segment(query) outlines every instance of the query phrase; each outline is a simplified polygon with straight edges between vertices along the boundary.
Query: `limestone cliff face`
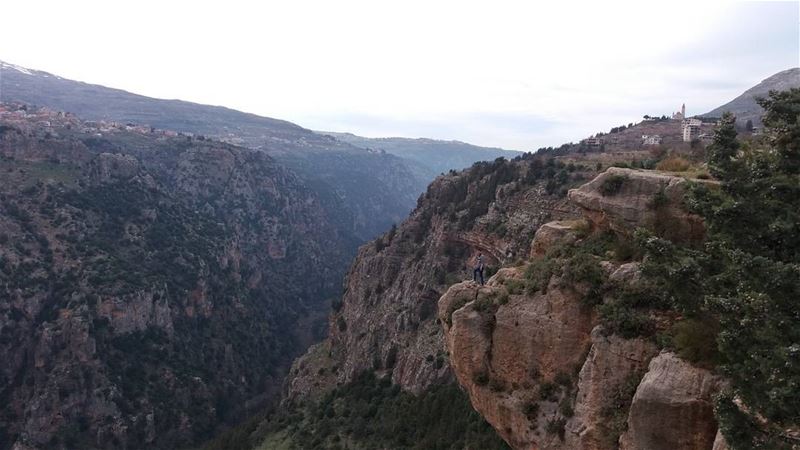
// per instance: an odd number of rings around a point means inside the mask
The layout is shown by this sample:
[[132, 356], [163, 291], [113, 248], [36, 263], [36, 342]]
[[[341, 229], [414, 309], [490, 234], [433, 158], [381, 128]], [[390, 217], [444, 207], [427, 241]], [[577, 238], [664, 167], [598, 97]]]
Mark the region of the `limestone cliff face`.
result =
[[0, 369], [0, 448], [176, 448], [190, 446], [208, 438], [225, 420], [235, 420], [275, 397], [292, 359], [310, 343], [322, 325], [326, 299], [337, 293], [348, 251], [317, 196], [293, 173], [262, 153], [207, 140], [161, 137], [116, 131], [99, 138], [80, 132], [81, 122], [71, 117], [63, 127], [54, 123], [45, 130], [33, 123], [0, 124]]
[[[555, 192], [549, 194], [545, 191], [546, 169], [541, 160], [521, 159], [516, 161], [477, 164], [464, 172], [442, 176], [434, 181], [406, 221], [374, 242], [361, 248], [347, 276], [341, 301], [335, 301], [330, 321], [329, 337], [295, 362], [287, 386], [289, 399], [295, 399], [318, 394], [367, 370], [390, 373], [392, 380], [406, 390], [417, 393], [434, 384], [452, 381], [452, 373], [436, 315], [438, 300], [451, 284], [472, 278], [471, 262], [480, 251], [490, 267], [494, 267], [528, 257], [532, 236], [539, 226], [551, 220], [576, 216], [575, 209]], [[567, 180], [585, 176], [581, 171], [568, 175], [562, 166]]]
[[[652, 227], [654, 219], [679, 221], [677, 239], [702, 240], [703, 223], [680, 207], [686, 180], [659, 173], [612, 168], [569, 194], [569, 199], [580, 208], [588, 224], [577, 221], [553, 222], [540, 227], [532, 243], [528, 265], [502, 269], [484, 288], [468, 281], [451, 286], [438, 302], [438, 313], [453, 371], [475, 407], [510, 446], [516, 449], [667, 449], [710, 450], [723, 447], [712, 408], [712, 395], [719, 389], [720, 379], [706, 370], [694, 366], [669, 352], [660, 353], [655, 343], [643, 338], [626, 339], [603, 330], [591, 305], [603, 302], [605, 293], [593, 291], [586, 283], [571, 280], [568, 267], [547, 277], [546, 286], [519, 289], [522, 278], [534, 276], [547, 258], [561, 247], [584, 240], [589, 233], [605, 230], [628, 234], [637, 227]], [[619, 286], [634, 282], [639, 276], [638, 263], [620, 263], [609, 260], [599, 263], [606, 278]]]
[[[688, 185], [687, 179], [662, 173], [611, 167], [595, 179], [579, 188], [570, 191], [569, 200], [581, 208], [583, 215], [597, 228], [609, 228], [620, 233], [629, 233], [637, 227], [644, 227], [659, 230], [668, 228], [671, 240], [692, 241], [701, 240], [705, 233], [702, 218], [685, 210], [681, 204]], [[712, 181], [695, 180], [695, 181], [714, 185]]]

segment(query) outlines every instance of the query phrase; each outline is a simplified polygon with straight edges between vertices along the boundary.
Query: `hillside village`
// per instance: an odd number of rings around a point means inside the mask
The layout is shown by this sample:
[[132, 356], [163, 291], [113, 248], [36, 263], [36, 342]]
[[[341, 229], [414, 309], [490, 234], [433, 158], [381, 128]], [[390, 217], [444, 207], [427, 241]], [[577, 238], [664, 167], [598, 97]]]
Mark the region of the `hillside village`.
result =
[[669, 117], [663, 115], [659, 117], [647, 115], [643, 116], [643, 121], [612, 128], [608, 133], [600, 132], [581, 141], [580, 145], [591, 151], [614, 151], [639, 149], [643, 147], [658, 146], [663, 145], [671, 148], [685, 150], [710, 143], [713, 137], [713, 129], [718, 124], [719, 118], [687, 117], [685, 103], [679, 111], [675, 112]]
[[184, 136], [193, 137], [193, 133], [186, 133], [169, 130], [157, 129], [148, 125], [101, 120], [97, 121], [82, 121], [75, 115], [69, 112], [57, 111], [44, 107], [31, 106], [16, 102], [0, 102], [0, 120], [21, 130], [28, 132], [43, 131], [56, 134], [56, 129], [60, 128], [76, 131], [97, 137], [101, 137], [105, 134], [126, 131], [146, 135], [168, 137]]

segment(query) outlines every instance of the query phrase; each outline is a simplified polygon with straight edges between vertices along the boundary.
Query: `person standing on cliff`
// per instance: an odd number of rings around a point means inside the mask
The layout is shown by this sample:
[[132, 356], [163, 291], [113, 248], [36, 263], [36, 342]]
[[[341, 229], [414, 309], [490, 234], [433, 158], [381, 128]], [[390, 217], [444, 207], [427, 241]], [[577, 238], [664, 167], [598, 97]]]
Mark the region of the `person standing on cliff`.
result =
[[474, 265], [473, 276], [473, 281], [478, 281], [478, 277], [479, 278], [481, 286], [485, 285], [484, 284], [484, 265], [482, 253], [479, 253], [476, 259], [476, 264]]

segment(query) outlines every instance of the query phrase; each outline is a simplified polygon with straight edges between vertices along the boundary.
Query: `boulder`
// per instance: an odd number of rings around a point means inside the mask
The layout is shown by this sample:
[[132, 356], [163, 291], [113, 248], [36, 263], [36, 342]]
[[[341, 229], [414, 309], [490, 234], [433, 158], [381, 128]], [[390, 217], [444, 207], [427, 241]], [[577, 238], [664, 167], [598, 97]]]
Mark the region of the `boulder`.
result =
[[614, 335], [607, 337], [599, 325], [592, 332], [592, 347], [580, 371], [574, 410], [575, 414], [566, 424], [565, 443], [566, 448], [590, 450], [614, 450], [618, 448], [617, 440], [626, 416], [624, 410], [619, 410], [619, 402], [623, 401], [629, 386], [634, 387], [638, 384], [650, 360], [657, 352], [656, 346], [650, 341], [643, 339], [624, 339]]
[[662, 352], [650, 362], [648, 371], [637, 388], [628, 415], [628, 428], [620, 440], [620, 450], [708, 450], [714, 446], [718, 426], [714, 415], [713, 396], [719, 389], [720, 379], [708, 370], [696, 367], [669, 352]]
[[[689, 182], [683, 178], [655, 171], [636, 170], [611, 167], [590, 182], [569, 191], [568, 196], [570, 201], [581, 208], [585, 216], [594, 227], [609, 228], [619, 233], [628, 234], [640, 227], [646, 227], [670, 239], [683, 242], [701, 241], [705, 235], [705, 228], [701, 217], [687, 211], [682, 204]], [[710, 185], [715, 183], [703, 180], [695, 180]]]
[[553, 221], [542, 225], [536, 232], [533, 240], [531, 244], [530, 257], [532, 259], [543, 257], [549, 249], [559, 245], [572, 243], [576, 241], [578, 237], [574, 229], [577, 221]]

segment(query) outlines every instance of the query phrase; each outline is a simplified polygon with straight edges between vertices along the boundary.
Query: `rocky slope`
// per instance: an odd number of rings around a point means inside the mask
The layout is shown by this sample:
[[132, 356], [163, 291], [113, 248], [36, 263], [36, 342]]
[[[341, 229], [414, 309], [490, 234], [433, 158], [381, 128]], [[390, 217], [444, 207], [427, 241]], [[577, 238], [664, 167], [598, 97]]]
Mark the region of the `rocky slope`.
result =
[[320, 134], [330, 135], [339, 140], [361, 148], [380, 150], [404, 158], [417, 164], [428, 173], [435, 175], [453, 170], [461, 170], [469, 167], [477, 161], [490, 161], [500, 157], [512, 160], [521, 153], [497, 148], [482, 147], [458, 141], [448, 141], [422, 138], [416, 139], [392, 137], [386, 138], [367, 138], [348, 133], [320, 132]]
[[295, 399], [317, 396], [337, 385], [346, 383], [365, 370], [376, 370], [409, 392], [420, 393], [432, 385], [450, 382], [452, 377], [436, 314], [438, 300], [451, 284], [471, 277], [470, 261], [481, 251], [493, 269], [527, 256], [533, 234], [540, 225], [554, 218], [567, 218], [575, 215], [575, 209], [563, 199], [567, 186], [581, 183], [591, 172], [586, 168], [568, 168], [551, 159], [527, 157], [508, 162], [479, 163], [464, 172], [439, 177], [431, 185], [410, 217], [395, 230], [362, 247], [347, 277], [342, 301], [334, 303], [328, 339], [315, 346], [294, 364], [288, 385], [288, 398]]
[[[467, 281], [450, 287], [438, 302], [438, 316], [443, 327], [452, 368], [459, 382], [468, 391], [473, 405], [514, 449], [712, 449], [718, 437], [712, 399], [721, 382], [719, 378], [667, 351], [660, 352], [652, 340], [619, 332], [599, 317], [595, 306], [611, 302], [616, 294], [635, 285], [641, 275], [638, 261], [627, 262], [618, 249], [596, 251], [598, 237], [616, 236], [626, 240], [635, 228], [670, 223], [671, 238], [698, 243], [704, 234], [701, 220], [681, 209], [682, 199], [687, 184], [684, 179], [652, 172], [612, 168], [568, 195], [571, 202], [582, 211], [583, 220], [548, 224], [540, 228], [531, 245], [530, 260], [526, 264], [501, 270], [484, 288]], [[655, 325], [663, 330], [674, 317], [659, 316]]]
[[432, 178], [428, 173], [423, 176], [410, 168], [403, 159], [384, 152], [369, 151], [308, 130], [292, 123], [220, 107], [175, 100], [154, 99], [111, 88], [74, 81], [44, 72], [0, 62], [0, 101], [17, 101], [73, 113], [86, 120], [128, 123], [206, 136], [265, 152], [300, 175], [323, 201], [323, 205], [342, 233], [351, 233], [361, 242], [371, 239], [407, 216], [419, 195]]
[[743, 127], [747, 120], [752, 120], [755, 126], [761, 127], [761, 117], [764, 112], [760, 105], [756, 101], [757, 98], [762, 98], [767, 97], [768, 93], [773, 90], [780, 91], [800, 87], [800, 68], [791, 68], [773, 75], [763, 80], [755, 86], [749, 89], [731, 101], [702, 115], [708, 117], [721, 117], [724, 112], [732, 112], [737, 118], [737, 122]]
[[90, 126], [71, 115], [4, 105], [0, 127], [0, 360], [0, 448], [177, 448], [207, 439], [222, 422], [237, 420], [274, 397], [291, 360], [320, 333], [320, 314], [337, 290], [350, 251], [317, 197], [298, 177], [265, 154], [219, 142], [114, 128], [95, 133]]

